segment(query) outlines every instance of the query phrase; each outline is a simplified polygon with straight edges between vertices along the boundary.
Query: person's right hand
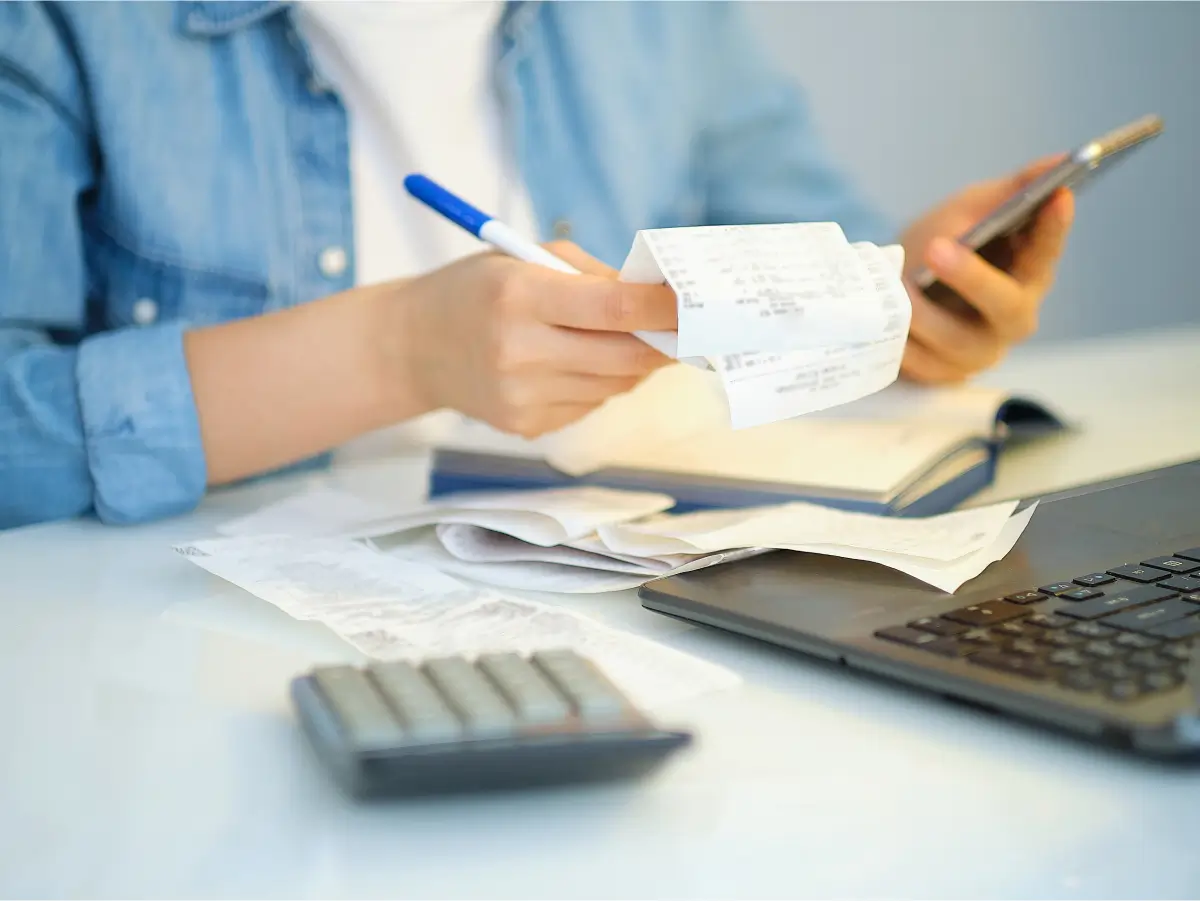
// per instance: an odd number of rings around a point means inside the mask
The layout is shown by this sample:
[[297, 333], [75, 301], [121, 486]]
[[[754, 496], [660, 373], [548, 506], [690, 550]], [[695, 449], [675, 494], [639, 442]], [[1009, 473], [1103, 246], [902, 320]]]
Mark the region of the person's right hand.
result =
[[429, 409], [451, 408], [506, 432], [530, 438], [567, 426], [615, 395], [627, 391], [670, 359], [631, 335], [631, 331], [677, 329], [676, 297], [670, 287], [617, 282], [615, 272], [570, 243], [553, 243], [548, 249], [586, 274], [570, 275], [494, 253], [477, 254], [405, 283], [402, 299], [397, 297], [394, 340], [389, 336], [390, 355], [405, 379]]

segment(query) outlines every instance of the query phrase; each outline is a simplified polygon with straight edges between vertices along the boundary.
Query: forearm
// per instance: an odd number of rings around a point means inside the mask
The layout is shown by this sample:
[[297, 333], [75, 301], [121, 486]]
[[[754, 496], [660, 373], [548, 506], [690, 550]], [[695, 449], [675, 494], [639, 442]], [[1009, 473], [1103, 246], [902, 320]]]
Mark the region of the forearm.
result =
[[404, 300], [392, 285], [349, 292], [279, 312], [192, 331], [184, 336], [184, 350], [199, 420], [209, 485], [218, 485], [268, 471], [330, 449], [356, 436], [429, 411], [408, 383], [394, 374], [395, 341], [402, 340]]

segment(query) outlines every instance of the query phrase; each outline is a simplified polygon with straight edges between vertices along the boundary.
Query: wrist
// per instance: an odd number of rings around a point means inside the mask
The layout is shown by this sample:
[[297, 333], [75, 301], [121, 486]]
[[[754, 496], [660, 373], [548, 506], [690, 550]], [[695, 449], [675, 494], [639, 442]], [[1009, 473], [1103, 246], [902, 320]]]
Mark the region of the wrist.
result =
[[395, 422], [433, 411], [439, 407], [421, 380], [421, 330], [417, 315], [414, 279], [386, 283], [368, 288], [363, 300], [363, 323], [368, 335], [363, 345], [373, 350], [367, 356], [371, 382], [375, 387], [374, 394], [388, 421]]

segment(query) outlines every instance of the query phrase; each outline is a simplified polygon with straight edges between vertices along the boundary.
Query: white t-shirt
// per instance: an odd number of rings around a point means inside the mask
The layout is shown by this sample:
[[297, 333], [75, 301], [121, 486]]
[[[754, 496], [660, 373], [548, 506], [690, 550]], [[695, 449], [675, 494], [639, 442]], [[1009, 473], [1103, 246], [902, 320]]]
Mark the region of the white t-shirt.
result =
[[369, 284], [423, 272], [487, 248], [479, 240], [408, 197], [401, 182], [408, 173], [420, 172], [529, 237], [540, 240], [530, 204], [504, 136], [492, 80], [495, 58], [495, 30], [504, 4], [498, 0], [405, 0], [401, 2], [330, 1], [301, 3], [297, 7], [296, 25], [308, 42], [320, 73], [331, 81], [348, 112], [355, 239], [356, 284]]
[[[411, 172], [423, 173], [474, 205], [537, 241], [541, 236], [503, 128], [492, 76], [495, 60], [495, 30], [504, 5], [500, 0], [373, 2], [332, 0], [297, 4], [295, 22], [311, 51], [320, 74], [332, 83], [348, 113], [355, 249], [356, 285], [371, 284], [426, 272], [468, 255], [486, 250], [486, 245], [408, 196], [402, 179]], [[426, 442], [445, 435], [459, 417], [443, 412], [388, 431], [388, 438]], [[356, 456], [354, 447], [342, 450], [343, 456]]]

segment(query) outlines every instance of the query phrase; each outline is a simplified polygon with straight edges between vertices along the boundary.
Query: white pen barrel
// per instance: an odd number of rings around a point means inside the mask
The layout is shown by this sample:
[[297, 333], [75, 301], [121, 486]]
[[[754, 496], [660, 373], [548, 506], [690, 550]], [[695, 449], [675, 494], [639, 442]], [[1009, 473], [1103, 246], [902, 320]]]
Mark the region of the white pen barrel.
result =
[[578, 270], [537, 244], [524, 237], [500, 221], [491, 219], [480, 228], [479, 237], [513, 257], [527, 262], [539, 264], [558, 271], [570, 274], [580, 274]]

